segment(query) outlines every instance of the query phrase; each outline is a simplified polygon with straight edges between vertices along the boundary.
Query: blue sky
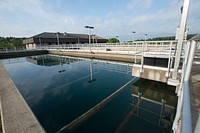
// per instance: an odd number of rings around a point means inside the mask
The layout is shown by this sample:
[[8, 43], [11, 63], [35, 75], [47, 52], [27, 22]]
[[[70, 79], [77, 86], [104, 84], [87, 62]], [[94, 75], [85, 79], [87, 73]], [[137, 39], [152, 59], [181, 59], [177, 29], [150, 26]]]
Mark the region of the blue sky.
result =
[[[127, 41], [133, 39], [132, 31], [137, 32], [134, 36], [135, 39], [140, 39], [144, 38], [144, 34], [148, 34], [148, 37], [167, 36], [171, 36], [175, 35], [176, 29], [180, 22], [181, 17], [180, 14], [180, 8], [183, 4], [183, 0], [0, 0], [0, 36], [29, 37], [42, 32], [58, 32], [79, 33], [86, 34], [89, 32], [83, 27], [86, 25], [94, 26], [95, 28], [92, 32], [92, 34], [97, 34], [103, 37], [108, 38], [119, 36], [120, 41]], [[188, 23], [189, 33], [200, 33], [200, 15], [199, 11], [200, 7], [200, 0], [191, 0], [190, 8], [188, 18]]]

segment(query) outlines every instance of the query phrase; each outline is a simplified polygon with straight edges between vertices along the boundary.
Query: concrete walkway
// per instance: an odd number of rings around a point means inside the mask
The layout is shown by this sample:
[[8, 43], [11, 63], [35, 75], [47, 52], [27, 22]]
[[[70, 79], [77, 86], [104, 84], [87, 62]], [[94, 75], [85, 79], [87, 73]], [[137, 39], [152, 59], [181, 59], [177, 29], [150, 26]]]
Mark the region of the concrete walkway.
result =
[[0, 64], [0, 103], [1, 117], [2, 127], [3, 133], [42, 133], [46, 132], [44, 130], [32, 112], [29, 107], [26, 103], [16, 87], [6, 70], [2, 64]]
[[196, 124], [199, 116], [200, 114], [200, 59], [196, 60], [194, 60], [194, 63], [192, 67], [191, 77], [191, 81], [192, 83], [193, 89], [190, 90], [191, 100], [191, 105], [192, 115], [192, 119], [193, 131], [194, 129]]

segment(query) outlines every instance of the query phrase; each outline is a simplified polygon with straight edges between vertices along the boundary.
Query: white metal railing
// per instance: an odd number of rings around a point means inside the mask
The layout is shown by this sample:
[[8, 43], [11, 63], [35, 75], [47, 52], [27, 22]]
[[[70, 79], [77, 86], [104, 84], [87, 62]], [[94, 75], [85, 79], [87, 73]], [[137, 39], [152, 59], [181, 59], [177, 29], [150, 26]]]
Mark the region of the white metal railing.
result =
[[52, 50], [65, 51], [70, 51], [89, 52], [102, 53], [106, 53], [125, 54], [134, 55], [135, 59], [135, 63], [137, 63], [137, 56], [146, 55], [153, 55], [157, 54], [158, 55], [167, 55], [170, 53], [172, 53], [173, 54], [176, 48], [177, 42], [178, 41], [173, 41], [169, 40], [171, 41], [137, 41], [129, 43], [95, 43], [88, 45], [90, 44], [68, 44], [58, 45], [38, 46], [35, 48], [40, 49]]
[[161, 49], [163, 51], [169, 50], [171, 42], [172, 43], [174, 47], [177, 43], [177, 41], [135, 41], [137, 42], [127, 43], [117, 43], [119, 44], [113, 43], [103, 43], [85, 44], [75, 44], [59, 45], [38, 46], [37, 45], [37, 49], [47, 49], [60, 50], [81, 51], [87, 52], [91, 49], [92, 52], [99, 52], [104, 51], [102, 52], [109, 51], [123, 51], [128, 53], [129, 52], [138, 53], [136, 52], [141, 52], [142, 47], [144, 46], [145, 51], [153, 50], [155, 51], [159, 51], [160, 53]]
[[23, 51], [28, 50], [24, 47], [13, 47], [9, 48], [5, 47], [0, 47], [0, 52], [10, 52]]
[[177, 95], [178, 95], [178, 99], [177, 110], [175, 118], [172, 129], [176, 132], [188, 133], [192, 133], [192, 120], [191, 116], [190, 99], [190, 95], [189, 90], [191, 89], [189, 85], [189, 81], [192, 67], [194, 57], [196, 48], [196, 42], [194, 41], [190, 42], [188, 42], [185, 49], [186, 53], [185, 51], [184, 61], [182, 69], [181, 81]]

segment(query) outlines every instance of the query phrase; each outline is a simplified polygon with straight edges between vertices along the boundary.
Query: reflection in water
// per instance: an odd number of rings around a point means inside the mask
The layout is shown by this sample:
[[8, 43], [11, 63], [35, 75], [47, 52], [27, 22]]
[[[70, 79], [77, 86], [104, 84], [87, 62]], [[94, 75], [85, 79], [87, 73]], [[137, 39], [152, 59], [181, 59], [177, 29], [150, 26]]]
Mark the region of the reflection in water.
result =
[[91, 58], [90, 63], [90, 80], [88, 82], [90, 83], [94, 81], [96, 81], [96, 79], [93, 79], [93, 60]]
[[136, 110], [132, 112], [132, 115], [136, 115], [138, 117], [157, 125], [161, 126], [165, 129], [163, 130], [168, 130], [171, 128], [173, 121], [176, 109], [177, 99], [177, 97], [174, 92], [174, 87], [165, 85], [165, 84], [157, 82], [142, 79], [137, 82], [137, 83], [133, 85], [131, 89], [132, 93], [132, 96], [130, 104], [131, 108], [136, 109]]
[[[26, 57], [26, 59], [27, 61], [37, 65], [46, 66], [53, 66], [60, 65], [60, 71], [64, 71], [63, 64], [69, 64], [77, 62], [78, 63], [81, 65], [88, 66], [88, 62], [82, 60], [87, 60], [89, 61], [90, 71], [91, 75], [92, 73], [93, 67], [96, 68], [104, 70], [118, 72], [116, 73], [132, 74], [132, 65], [128, 63], [124, 63], [109, 61], [100, 60], [88, 59], [84, 59], [72, 57], [61, 56], [51, 55], [42, 55], [38, 56], [34, 56]], [[91, 77], [92, 79], [92, 74]]]
[[53, 66], [58, 65], [69, 64], [74, 62], [81, 61], [81, 59], [74, 58], [70, 57], [68, 58], [61, 56], [44, 55], [43, 55], [39, 55], [41, 56], [34, 56], [26, 57], [26, 59], [27, 61], [37, 65], [46, 66]]
[[177, 98], [174, 92], [175, 88], [162, 83], [156, 82], [140, 79], [135, 83], [128, 86], [119, 94], [114, 98], [103, 108], [90, 118], [84, 123], [75, 129], [72, 133], [92, 132], [99, 133], [109, 133], [113, 132], [118, 133], [145, 133], [149, 132], [158, 133], [170, 133], [171, 129], [172, 123], [176, 109]]
[[60, 68], [59, 73], [65, 72], [65, 68], [64, 70], [62, 66], [63, 66], [63, 63], [61, 61], [61, 57], [59, 57], [60, 59]]
[[[132, 68], [131, 64], [90, 59], [84, 59], [60, 56], [46, 55], [42, 55], [16, 59], [19, 61], [14, 64], [10, 61], [4, 60], [3, 63], [23, 96], [44, 128], [48, 132], [54, 132], [59, 131], [59, 129], [68, 124], [99, 103], [133, 78], [131, 75]], [[177, 98], [174, 92], [174, 88], [161, 83], [141, 79], [131, 86], [131, 84], [126, 87], [102, 108], [73, 131], [75, 133], [91, 132], [100, 133], [122, 132], [127, 133], [136, 132], [146, 132], [150, 131], [159, 133], [165, 131], [170, 132], [171, 123], [172, 123], [175, 111]]]

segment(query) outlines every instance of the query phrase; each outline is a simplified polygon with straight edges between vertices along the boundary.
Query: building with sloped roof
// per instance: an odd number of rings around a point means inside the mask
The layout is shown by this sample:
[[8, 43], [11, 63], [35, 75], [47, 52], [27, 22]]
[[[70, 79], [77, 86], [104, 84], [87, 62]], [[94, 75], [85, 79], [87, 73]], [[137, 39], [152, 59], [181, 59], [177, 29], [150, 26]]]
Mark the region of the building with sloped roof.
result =
[[[80, 44], [89, 43], [89, 35], [85, 34], [81, 34], [67, 33], [57, 33], [47, 32], [43, 32], [43, 33], [33, 36], [27, 39], [23, 40], [23, 44], [27, 46], [25, 47], [28, 49], [36, 49], [37, 47], [46, 46], [66, 46], [70, 44]], [[91, 43], [106, 43], [107, 41], [107, 39], [100, 37], [96, 35], [91, 35]]]
[[194, 36], [189, 40], [196, 40], [194, 41], [199, 42], [200, 40], [200, 34]]

